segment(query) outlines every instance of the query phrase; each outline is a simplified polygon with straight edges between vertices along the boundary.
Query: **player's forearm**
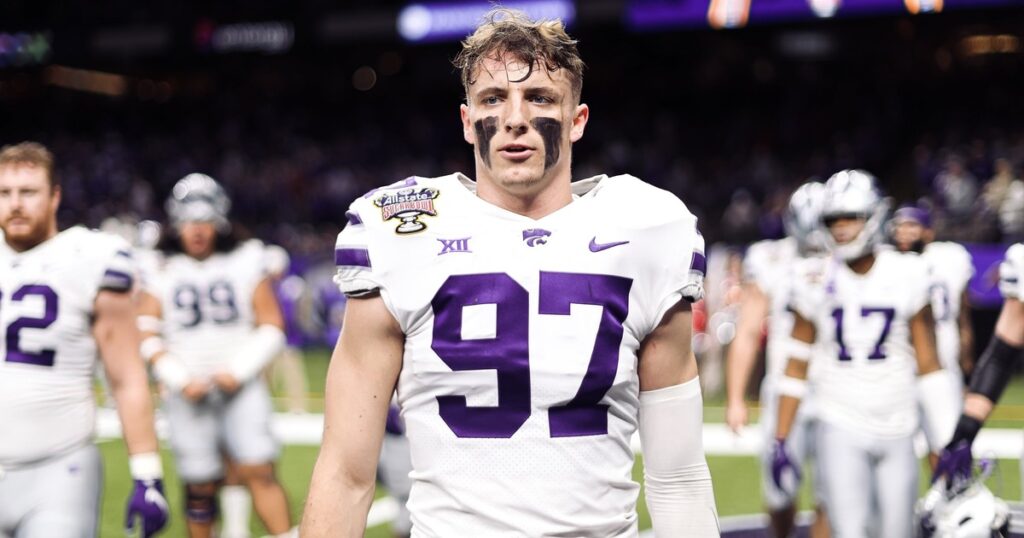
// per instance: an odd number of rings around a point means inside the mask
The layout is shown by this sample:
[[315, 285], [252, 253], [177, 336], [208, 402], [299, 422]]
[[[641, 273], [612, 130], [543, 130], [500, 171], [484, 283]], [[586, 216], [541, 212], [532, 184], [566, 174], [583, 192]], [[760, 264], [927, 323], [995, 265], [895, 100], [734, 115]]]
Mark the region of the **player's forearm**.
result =
[[336, 458], [325, 458], [323, 451], [315, 467], [299, 535], [306, 537], [329, 537], [360, 538], [364, 534], [367, 514], [372, 503], [375, 485], [373, 480], [355, 479], [341, 468]]
[[756, 361], [757, 346], [757, 335], [752, 335], [741, 331], [730, 346], [727, 357], [726, 382], [727, 399], [729, 404], [740, 404], [744, 403], [748, 383]]
[[153, 408], [151, 395], [144, 372], [140, 367], [138, 373], [130, 374], [127, 379], [121, 379], [116, 383], [112, 383], [112, 392], [115, 399], [125, 441], [129, 454], [137, 454], [158, 451], [158, 444], [155, 429]]
[[783, 439], [787, 438], [791, 430], [801, 399], [792, 396], [784, 395], [779, 398], [779, 406], [775, 438], [779, 439]]

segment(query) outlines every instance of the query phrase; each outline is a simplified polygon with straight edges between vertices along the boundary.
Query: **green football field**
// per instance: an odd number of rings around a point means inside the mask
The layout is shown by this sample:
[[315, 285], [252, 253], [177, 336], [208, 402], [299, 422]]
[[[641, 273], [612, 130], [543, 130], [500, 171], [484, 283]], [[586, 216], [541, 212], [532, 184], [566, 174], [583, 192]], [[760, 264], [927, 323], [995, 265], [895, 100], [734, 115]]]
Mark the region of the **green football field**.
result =
[[[759, 513], [761, 509], [758, 462], [752, 456], [709, 456], [708, 460], [714, 483], [716, 501], [721, 516]], [[101, 527], [101, 537], [123, 536], [124, 505], [131, 488], [131, 481], [128, 475], [124, 445], [120, 440], [100, 442], [105, 464], [105, 479]], [[290, 498], [293, 516], [299, 519], [318, 448], [305, 446], [285, 446], [278, 471]], [[992, 426], [1017, 429], [1024, 426], [1024, 380], [1016, 378], [995, 413]], [[1021, 500], [1018, 460], [1000, 460], [997, 470], [988, 483], [998, 496], [1011, 501]], [[162, 536], [173, 537], [186, 537], [181, 507], [183, 498], [179, 482], [175, 478], [169, 453], [164, 450], [164, 463], [168, 477], [165, 482], [168, 499], [174, 511], [171, 524]], [[322, 388], [328, 357], [326, 352], [308, 353], [306, 364], [310, 385], [310, 412], [322, 411]], [[705, 420], [709, 422], [721, 422], [723, 413], [721, 396], [710, 396], [706, 402]], [[366, 536], [383, 538], [391, 535], [385, 524], [368, 529]], [[638, 505], [642, 529], [651, 527], [642, 498]], [[253, 517], [253, 536], [261, 536], [265, 531]], [[809, 508], [809, 494], [806, 485], [802, 494], [801, 507]], [[641, 465], [639, 459], [634, 470], [634, 478], [641, 481]], [[921, 469], [922, 491], [925, 487], [928, 473]], [[378, 497], [386, 493], [378, 488]]]

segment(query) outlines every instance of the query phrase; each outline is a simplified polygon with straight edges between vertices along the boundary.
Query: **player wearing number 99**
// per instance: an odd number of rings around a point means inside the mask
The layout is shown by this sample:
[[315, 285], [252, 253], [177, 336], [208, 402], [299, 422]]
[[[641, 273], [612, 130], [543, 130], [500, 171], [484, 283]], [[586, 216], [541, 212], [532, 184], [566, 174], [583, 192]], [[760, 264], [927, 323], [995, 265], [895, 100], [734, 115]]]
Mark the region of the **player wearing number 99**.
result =
[[374, 488], [374, 474], [392, 391], [396, 391], [411, 448], [413, 485], [408, 503], [415, 537], [484, 536], [554, 536], [637, 537], [636, 503], [639, 487], [630, 477], [634, 459], [628, 440], [638, 428], [643, 447], [647, 501], [656, 536], [718, 537], [717, 515], [701, 441], [702, 404], [691, 340], [690, 302], [701, 298], [705, 255], [695, 219], [676, 197], [630, 176], [598, 176], [571, 183], [571, 147], [583, 134], [590, 111], [580, 100], [583, 63], [560, 21], [533, 22], [517, 11], [494, 12], [465, 42], [456, 63], [462, 70], [467, 102], [461, 108], [464, 137], [476, 150], [476, 182], [459, 173], [437, 178], [413, 178], [371, 193], [353, 203], [336, 248], [337, 283], [349, 297], [343, 329], [328, 372], [324, 442], [314, 471], [301, 536], [362, 536]]
[[0, 149], [0, 224], [5, 236], [0, 245], [0, 341], [3, 347], [0, 361], [0, 537], [83, 537], [96, 536], [102, 476], [99, 454], [93, 443], [95, 406], [92, 385], [95, 360], [99, 353], [117, 405], [135, 486], [128, 505], [127, 527], [133, 529], [141, 517], [141, 535], [154, 536], [166, 523], [169, 514], [162, 490], [162, 472], [154, 426], [152, 405], [144, 364], [139, 356], [132, 295], [134, 267], [128, 245], [117, 237], [76, 227], [58, 233], [56, 216], [61, 196], [51, 153], [41, 144], [26, 142]]
[[171, 227], [161, 255], [144, 274], [146, 293], [142, 294], [139, 323], [143, 333], [142, 352], [164, 387], [164, 403], [177, 470], [186, 486], [186, 516], [191, 537], [210, 536], [217, 513], [216, 492], [225, 472], [222, 451], [234, 462], [241, 480], [251, 492], [256, 513], [272, 535], [287, 536], [292, 527], [285, 492], [275, 477], [274, 464], [280, 449], [270, 430], [271, 404], [267, 386], [260, 375], [264, 367], [284, 348], [282, 316], [268, 276], [264, 244], [255, 240], [239, 243], [231, 234], [227, 214], [231, 203], [218, 183], [204, 174], [190, 174], [175, 184], [167, 204]]
[[833, 258], [822, 271], [817, 264], [798, 266], [796, 272], [803, 285], [795, 286], [792, 301], [795, 317], [788, 363], [779, 387], [781, 393], [775, 450], [774, 480], [781, 485], [794, 472], [785, 443], [806, 385], [811, 346], [815, 341], [813, 388], [819, 421], [816, 444], [819, 466], [832, 533], [837, 538], [866, 536], [875, 526], [881, 538], [913, 536], [913, 511], [917, 493], [917, 463], [912, 440], [920, 419], [916, 394], [919, 390], [925, 418], [940, 440], [951, 437], [956, 414], [955, 402], [950, 398], [953, 377], [939, 366], [930, 303], [928, 266], [919, 256], [878, 248], [883, 239], [888, 200], [881, 197], [872, 175], [860, 170], [844, 170], [831, 177], [827, 183], [822, 218], [827, 228], [825, 239]]

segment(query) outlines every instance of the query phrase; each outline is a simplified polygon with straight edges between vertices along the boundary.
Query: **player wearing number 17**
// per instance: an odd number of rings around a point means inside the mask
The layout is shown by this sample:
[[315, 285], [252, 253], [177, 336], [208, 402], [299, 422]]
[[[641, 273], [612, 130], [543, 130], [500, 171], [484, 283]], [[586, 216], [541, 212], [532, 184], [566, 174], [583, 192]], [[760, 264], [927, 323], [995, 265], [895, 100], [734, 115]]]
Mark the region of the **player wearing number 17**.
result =
[[828, 264], [809, 262], [798, 266], [791, 305], [795, 313], [787, 367], [777, 386], [781, 394], [774, 452], [773, 479], [782, 488], [792, 473], [800, 472], [792, 465], [786, 443], [810, 371], [819, 422], [815, 446], [832, 535], [838, 538], [869, 536], [869, 529], [876, 528], [879, 538], [900, 538], [914, 535], [912, 519], [918, 484], [918, 464], [912, 443], [919, 419], [917, 392], [931, 431], [941, 440], [951, 437], [958, 407], [950, 395], [954, 382], [948, 371], [941, 369], [937, 355], [929, 289], [928, 264], [914, 253], [903, 254], [880, 247], [889, 200], [882, 198], [871, 175], [861, 170], [844, 170], [827, 181], [821, 219], [828, 230], [824, 237], [833, 257]]
[[644, 451], [646, 497], [657, 536], [717, 537], [718, 529], [710, 476], [701, 444], [702, 406], [695, 359], [690, 348], [691, 302], [701, 298], [705, 255], [695, 219], [676, 197], [628, 175], [571, 181], [571, 147], [584, 133], [590, 110], [580, 100], [582, 61], [560, 22], [534, 22], [517, 12], [498, 10], [465, 41], [458, 59], [467, 96], [461, 111], [464, 138], [476, 148], [476, 182], [459, 173], [437, 178], [413, 178], [371, 193], [353, 203], [336, 248], [337, 283], [350, 298], [343, 328], [328, 374], [324, 442], [313, 476], [301, 536], [362, 536], [374, 486], [374, 472], [392, 391], [396, 390], [411, 448], [413, 485], [408, 503], [415, 537], [490, 536], [632, 537], [638, 534], [631, 436], [638, 428]]
[[144, 364], [139, 356], [132, 291], [135, 269], [126, 243], [118, 238], [76, 226], [58, 233], [56, 214], [62, 197], [51, 153], [40, 144], [27, 142], [0, 149], [0, 227], [4, 231], [0, 247], [0, 478], [0, 537], [35, 538], [96, 536], [103, 474], [99, 454], [93, 442], [95, 409], [92, 381], [97, 354], [101, 357], [117, 406], [136, 486], [128, 503], [127, 527], [132, 530], [141, 518], [141, 536], [153, 536], [167, 523], [168, 509], [162, 491], [162, 472], [154, 426], [152, 405]]

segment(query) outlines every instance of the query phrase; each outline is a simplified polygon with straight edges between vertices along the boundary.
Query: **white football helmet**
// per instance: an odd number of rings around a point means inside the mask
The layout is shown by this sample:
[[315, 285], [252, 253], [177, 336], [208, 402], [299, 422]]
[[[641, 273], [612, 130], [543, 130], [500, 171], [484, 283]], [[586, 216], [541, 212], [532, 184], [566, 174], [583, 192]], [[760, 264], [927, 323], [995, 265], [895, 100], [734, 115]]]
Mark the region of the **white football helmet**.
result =
[[917, 510], [920, 521], [920, 533], [922, 538], [1003, 538], [1008, 536], [1009, 520], [1009, 507], [1004, 501], [996, 497], [984, 484], [982, 479], [978, 478], [959, 492], [947, 493], [944, 480], [938, 481], [918, 504]]
[[796, 239], [800, 252], [804, 254], [824, 250], [825, 248], [824, 231], [821, 224], [821, 215], [825, 192], [825, 187], [822, 183], [815, 181], [810, 181], [797, 188], [791, 196], [783, 220], [784, 225], [787, 235]]
[[231, 202], [221, 185], [210, 176], [199, 173], [192, 173], [179, 180], [174, 186], [165, 206], [172, 224], [176, 227], [187, 222], [213, 222], [219, 231], [227, 233], [230, 229], [230, 225], [227, 216], [231, 206]]
[[[826, 227], [823, 234], [826, 246], [834, 255], [843, 260], [854, 260], [870, 253], [885, 240], [885, 224], [890, 206], [890, 200], [883, 197], [876, 185], [876, 177], [863, 170], [843, 170], [833, 175], [826, 183], [821, 218]], [[843, 217], [859, 218], [864, 220], [864, 227], [854, 239], [841, 245], [837, 243], [827, 229], [827, 225], [830, 220]]]

